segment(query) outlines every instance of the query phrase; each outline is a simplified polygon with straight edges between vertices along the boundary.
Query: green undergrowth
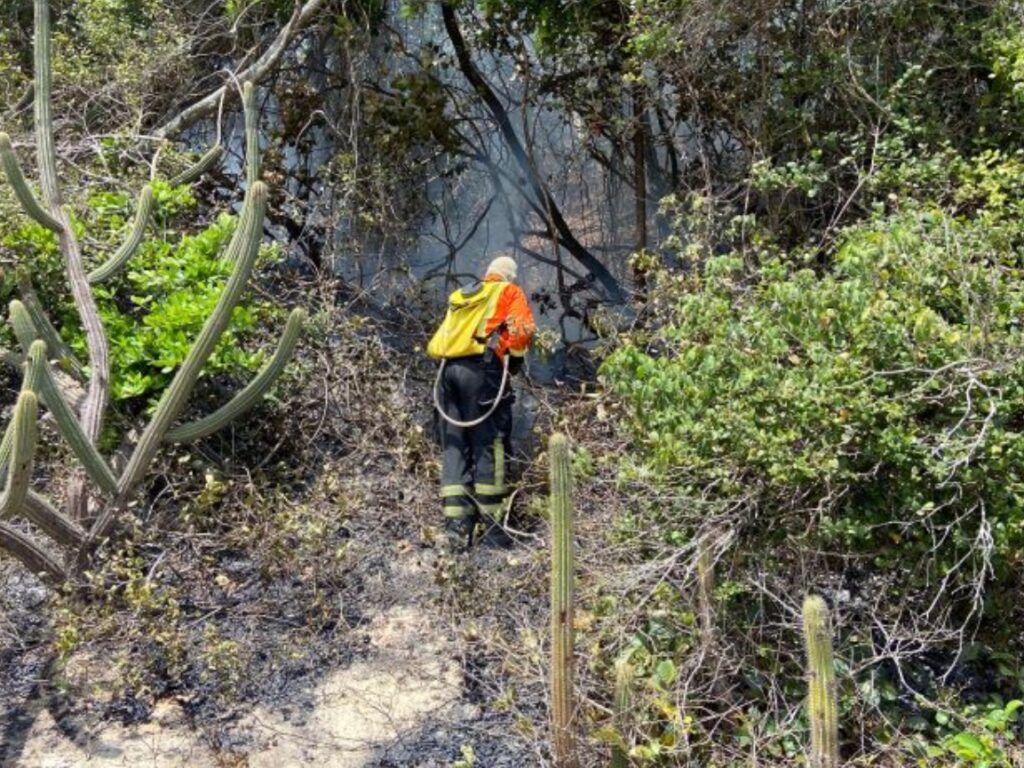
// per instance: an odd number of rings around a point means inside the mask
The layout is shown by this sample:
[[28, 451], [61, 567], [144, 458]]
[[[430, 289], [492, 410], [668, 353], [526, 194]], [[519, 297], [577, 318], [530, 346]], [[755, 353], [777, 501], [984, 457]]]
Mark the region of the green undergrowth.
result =
[[[164, 182], [154, 182], [155, 212], [147, 236], [125, 269], [111, 280], [93, 289], [110, 343], [112, 399], [130, 407], [151, 406], [167, 384], [208, 317], [234, 265], [221, 257], [237, 225], [237, 218], [223, 212], [195, 231], [185, 228], [185, 218], [196, 213], [198, 202], [187, 186], [172, 187]], [[85, 343], [66, 284], [55, 235], [24, 217], [17, 217], [9, 233], [0, 238], [0, 251], [8, 253], [15, 266], [28, 267], [34, 287], [72, 349], [85, 360]], [[279, 303], [251, 295], [234, 310], [229, 326], [205, 368], [206, 378], [224, 375], [245, 378], [262, 364], [266, 351], [251, 352], [264, 329], [278, 327], [283, 318]], [[90, 252], [108, 252], [127, 234], [133, 216], [134, 197], [119, 191], [96, 191], [89, 196], [83, 215], [74, 219], [75, 230], [88, 246], [105, 237], [103, 249], [89, 248]], [[16, 268], [4, 271], [0, 297], [5, 303], [18, 296]], [[256, 268], [265, 267], [280, 258], [276, 247], [264, 246]], [[87, 268], [98, 266], [105, 256], [91, 258]], [[2, 334], [6, 345], [14, 341], [6, 327]]]
[[[865, 172], [866, 210], [862, 219], [803, 249], [782, 249], [769, 223], [754, 213], [709, 216], [707, 199], [664, 200], [664, 213], [692, 237], [675, 239], [684, 269], [670, 269], [644, 254], [651, 287], [647, 315], [635, 329], [610, 341], [600, 376], [610, 395], [600, 412], [634, 449], [610, 454], [598, 442], [585, 448], [595, 479], [615, 489], [618, 503], [599, 539], [620, 561], [596, 566], [590, 665], [610, 697], [616, 661], [634, 666], [634, 707], [626, 737], [595, 713], [597, 737], [628, 746], [636, 765], [671, 765], [684, 756], [720, 766], [745, 765], [737, 755], [751, 749], [778, 761], [802, 761], [806, 742], [801, 653], [788, 609], [808, 589], [826, 595], [839, 615], [837, 664], [844, 756], [860, 764], [991, 767], [1018, 765], [1022, 732], [1018, 716], [1024, 685], [1015, 629], [1024, 538], [1024, 249], [1020, 152], [988, 149], [963, 154], [947, 146], [932, 154], [906, 151], [907, 135], [898, 130], [877, 149], [892, 161]], [[710, 637], [701, 625], [697, 559], [706, 545], [718, 562], [712, 596], [716, 627]], [[812, 160], [800, 167], [756, 170], [752, 184], [786, 186], [806, 196], [816, 183]], [[729, 701], [727, 726], [714, 715]], [[652, 582], [627, 573], [664, 573]]]
[[242, 712], [256, 701], [279, 702], [354, 653], [350, 630], [380, 607], [371, 601], [393, 598], [372, 594], [381, 556], [394, 556], [393, 530], [411, 536], [417, 522], [409, 510], [423, 509], [435, 498], [423, 474], [430, 450], [412, 412], [418, 400], [406, 392], [398, 358], [381, 342], [381, 330], [372, 320], [315, 300], [318, 295], [334, 296], [332, 286], [302, 286], [311, 312], [303, 342], [278, 393], [230, 430], [168, 454], [145, 505], [132, 506], [127, 515], [125, 537], [106, 546], [80, 585], [53, 598], [53, 645], [58, 658], [56, 679], [75, 715], [90, 723], [106, 717], [145, 720], [158, 700], [174, 697], [183, 704], [197, 728], [217, 732], [227, 712]]

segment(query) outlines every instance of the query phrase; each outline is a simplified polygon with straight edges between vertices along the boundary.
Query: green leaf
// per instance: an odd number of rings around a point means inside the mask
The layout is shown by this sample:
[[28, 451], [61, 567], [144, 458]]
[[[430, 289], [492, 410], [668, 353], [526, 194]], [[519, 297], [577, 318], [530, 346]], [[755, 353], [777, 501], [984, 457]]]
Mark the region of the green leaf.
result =
[[656, 678], [659, 685], [666, 687], [670, 686], [676, 679], [677, 671], [674, 663], [669, 659], [664, 659], [657, 664], [655, 671]]

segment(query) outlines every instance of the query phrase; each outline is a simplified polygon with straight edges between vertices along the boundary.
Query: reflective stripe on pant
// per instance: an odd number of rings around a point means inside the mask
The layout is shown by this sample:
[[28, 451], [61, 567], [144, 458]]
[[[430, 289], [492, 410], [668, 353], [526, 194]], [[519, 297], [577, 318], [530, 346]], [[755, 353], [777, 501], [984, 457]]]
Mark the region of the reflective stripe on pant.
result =
[[508, 491], [504, 481], [505, 469], [505, 453], [504, 438], [501, 434], [493, 438], [490, 455], [492, 459], [491, 464], [493, 468], [491, 475], [493, 482], [485, 482], [480, 479], [484, 476], [479, 474], [474, 485], [475, 499], [480, 508], [482, 513], [496, 522], [504, 524], [505, 501]]
[[474, 512], [474, 503], [471, 492], [466, 486], [460, 484], [442, 486], [441, 491], [444, 515], [450, 518], [462, 518]]
[[[505, 450], [506, 430], [501, 426], [510, 420], [512, 397], [506, 397], [491, 417], [476, 427], [468, 428], [455, 427], [441, 419], [441, 433], [443, 450], [442, 465], [442, 493], [446, 516], [464, 516], [456, 513], [455, 509], [465, 509], [462, 499], [470, 487], [475, 501], [481, 512], [497, 519], [503, 514], [505, 494]], [[501, 373], [500, 364], [493, 361], [486, 364], [480, 356], [447, 361], [442, 379], [442, 404], [447, 414], [460, 421], [471, 421], [487, 411], [498, 391]]]

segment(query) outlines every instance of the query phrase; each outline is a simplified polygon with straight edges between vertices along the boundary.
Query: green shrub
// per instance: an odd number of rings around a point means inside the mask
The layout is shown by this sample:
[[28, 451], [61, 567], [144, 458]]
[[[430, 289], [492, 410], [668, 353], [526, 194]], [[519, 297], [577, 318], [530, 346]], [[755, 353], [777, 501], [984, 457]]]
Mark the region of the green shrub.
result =
[[[864, 219], [800, 250], [783, 251], [765, 209], [734, 216], [704, 198], [664, 201], [678, 232], [664, 243], [683, 263], [683, 268], [651, 265], [648, 302], [638, 326], [612, 342], [600, 374], [617, 401], [603, 406], [638, 449], [617, 459], [619, 485], [632, 499], [609, 530], [610, 538], [644, 542], [630, 555], [639, 560], [681, 554], [711, 527], [733, 533], [726, 582], [747, 588], [766, 578], [782, 593], [818, 584], [829, 592], [850, 586], [836, 658], [851, 661], [839, 699], [844, 721], [864, 723], [881, 744], [907, 728], [915, 742], [899, 743], [927, 764], [1005, 765], [1015, 714], [995, 732], [977, 721], [948, 728], [919, 718], [900, 696], [906, 679], [932, 699], [947, 697], [962, 711], [973, 694], [947, 689], [935, 675], [936, 664], [966, 663], [958, 630], [966, 627], [986, 656], [1015, 647], [1014, 631], [1003, 618], [1018, 599], [1020, 554], [1024, 549], [1024, 192], [1021, 153], [983, 149], [967, 156], [945, 145], [928, 155], [901, 133], [879, 141], [880, 169], [864, 172]], [[802, 750], [800, 730], [775, 715], [780, 691], [787, 702], [797, 701], [795, 654], [771, 629], [787, 619], [772, 606], [749, 595], [721, 602], [717, 618], [734, 663], [749, 722], [733, 738], [760, 740], [763, 749], [791, 759]], [[685, 668], [693, 654], [690, 584], [667, 610], [649, 590], [619, 600], [644, 605], [634, 643]], [[901, 650], [900, 677], [880, 661], [877, 627], [904, 631], [911, 615], [918, 644]], [[759, 168], [757, 183], [799, 188], [806, 171], [788, 164], [781, 169]], [[657, 741], [675, 724], [669, 712], [649, 718], [640, 737]], [[610, 622], [604, 666], [623, 651], [618, 620]], [[1007, 700], [1018, 697], [1016, 678], [989, 684]], [[640, 625], [658, 618], [665, 639]], [[867, 593], [859, 584], [884, 588], [884, 600]]]
[[[749, 213], [705, 231], [693, 225], [674, 241], [691, 269], [655, 272], [646, 324], [621, 339], [601, 368], [604, 380], [625, 406], [619, 421], [642, 448], [635, 460], [643, 479], [682, 490], [682, 496], [730, 510], [730, 521], [756, 551], [771, 557], [774, 542], [787, 541], [834, 554], [838, 571], [855, 562], [893, 579], [898, 591], [889, 602], [893, 617], [910, 606], [936, 626], [958, 626], [988, 607], [995, 614], [1012, 594], [1024, 533], [1024, 240], [1021, 154], [987, 149], [966, 157], [945, 146], [933, 155], [916, 156], [898, 132], [878, 144], [885, 168], [865, 178], [864, 190], [877, 196], [871, 216], [838, 233], [831, 246], [781, 254], [768, 229]], [[658, 536], [669, 529], [692, 535], [702, 518], [680, 507], [661, 505], [647, 522]], [[714, 234], [731, 247], [715, 256]], [[987, 640], [1004, 631], [994, 622]]]
[[934, 564], [944, 575], [979, 536], [993, 536], [997, 557], [1024, 544], [1024, 336], [1024, 288], [1017, 225], [992, 216], [956, 217], [936, 208], [922, 207], [876, 218], [846, 232], [825, 274], [799, 262], [772, 256], [752, 268], [735, 253], [713, 258], [685, 278], [663, 275], [657, 300], [666, 308], [661, 326], [630, 339], [605, 362], [602, 375], [630, 407], [628, 424], [658, 469], [671, 472], [689, 486], [724, 499], [752, 493], [757, 506], [777, 519], [780, 534], [808, 525], [806, 510], [818, 510], [816, 532], [829, 542], [873, 549], [881, 559], [913, 561], [932, 550], [931, 530], [955, 522], [955, 530]]
[[935, 742], [918, 746], [916, 751], [923, 752], [929, 760], [919, 761], [923, 765], [947, 765], [951, 759], [956, 759], [956, 765], [968, 768], [1007, 768], [1018, 765], [1022, 752], [1015, 743], [1019, 737], [1013, 731], [1018, 719], [1018, 711], [1024, 703], [1017, 698], [1004, 704], [1000, 701], [994, 701], [984, 705], [968, 705], [961, 713], [942, 710], [935, 712], [936, 725], [947, 734]]
[[[220, 257], [238, 221], [225, 212], [196, 234], [175, 235], [179, 215], [194, 210], [198, 204], [187, 186], [174, 187], [158, 182], [154, 184], [156, 233], [146, 238], [126, 269], [112, 280], [93, 288], [104, 324], [111, 341], [111, 397], [116, 401], [141, 400], [150, 405], [166, 386], [216, 302], [233, 265]], [[84, 357], [84, 339], [76, 323], [74, 308], [64, 289], [63, 267], [54, 235], [34, 222], [21, 218], [18, 226], [0, 241], [0, 246], [12, 251], [18, 264], [32, 264], [32, 280], [70, 345]], [[232, 321], [206, 368], [207, 375], [238, 375], [258, 369], [264, 355], [246, 352], [240, 343], [278, 312], [269, 302], [256, 300], [237, 306]], [[114, 232], [114, 241], [131, 226], [134, 200], [121, 192], [95, 192], [88, 201], [91, 230]], [[5, 303], [16, 295], [17, 284], [12, 274], [6, 275], [2, 290]], [[273, 249], [268, 249], [262, 259], [273, 258]]]

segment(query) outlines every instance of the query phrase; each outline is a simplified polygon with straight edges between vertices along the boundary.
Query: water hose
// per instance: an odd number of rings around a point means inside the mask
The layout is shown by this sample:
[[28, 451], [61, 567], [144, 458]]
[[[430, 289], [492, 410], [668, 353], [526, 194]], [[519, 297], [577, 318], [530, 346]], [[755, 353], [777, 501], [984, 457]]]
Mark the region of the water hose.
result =
[[509, 357], [506, 353], [502, 358], [503, 372], [498, 392], [489, 410], [483, 415], [476, 419], [469, 421], [459, 421], [445, 413], [441, 404], [440, 394], [442, 378], [447, 359], [442, 359], [435, 381], [433, 393], [435, 407], [440, 416], [450, 425], [459, 428], [472, 428], [486, 421], [495, 411], [502, 400], [504, 395], [509, 376]]

